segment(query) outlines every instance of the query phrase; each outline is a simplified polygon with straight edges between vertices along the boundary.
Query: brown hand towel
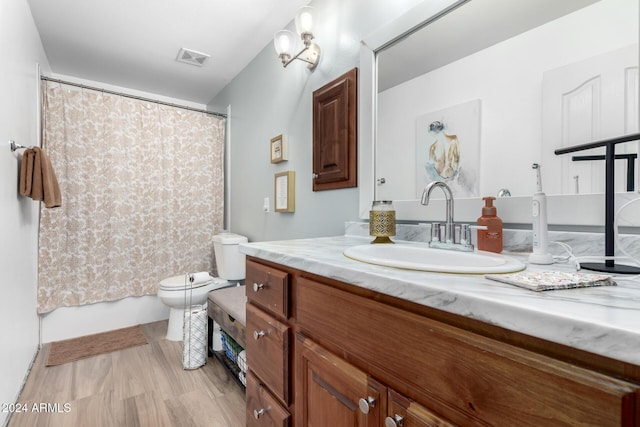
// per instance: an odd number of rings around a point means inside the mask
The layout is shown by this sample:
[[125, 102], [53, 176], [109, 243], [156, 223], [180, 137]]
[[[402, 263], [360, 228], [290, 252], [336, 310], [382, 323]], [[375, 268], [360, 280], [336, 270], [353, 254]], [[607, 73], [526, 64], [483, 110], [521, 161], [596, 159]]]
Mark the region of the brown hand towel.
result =
[[42, 181], [46, 184], [45, 197], [45, 207], [49, 208], [60, 207], [62, 204], [62, 198], [60, 189], [58, 181], [49, 158], [46, 155], [44, 158], [46, 161], [46, 173], [48, 177]]
[[20, 177], [20, 193], [37, 201], [44, 201], [45, 207], [50, 208], [61, 206], [61, 194], [58, 182], [49, 159], [44, 152], [38, 146], [24, 151], [22, 159]]
[[[43, 151], [37, 147], [33, 147], [36, 152], [36, 159], [34, 171], [34, 182], [36, 182], [36, 170], [39, 166], [41, 174], [40, 176], [42, 192], [42, 198], [37, 200], [44, 200], [45, 206], [47, 208], [52, 208], [61, 206], [62, 202], [60, 188], [56, 176], [49, 159]], [[38, 163], [38, 155], [40, 160]]]
[[19, 187], [20, 194], [29, 197], [31, 196], [33, 173], [35, 154], [34, 150], [30, 149], [26, 149], [23, 153], [22, 156], [20, 172], [20, 180]]
[[37, 147], [33, 147], [32, 149], [34, 152], [33, 173], [32, 178], [31, 192], [30, 196], [33, 200], [40, 201], [44, 199], [43, 177], [42, 174], [42, 153], [41, 149]]

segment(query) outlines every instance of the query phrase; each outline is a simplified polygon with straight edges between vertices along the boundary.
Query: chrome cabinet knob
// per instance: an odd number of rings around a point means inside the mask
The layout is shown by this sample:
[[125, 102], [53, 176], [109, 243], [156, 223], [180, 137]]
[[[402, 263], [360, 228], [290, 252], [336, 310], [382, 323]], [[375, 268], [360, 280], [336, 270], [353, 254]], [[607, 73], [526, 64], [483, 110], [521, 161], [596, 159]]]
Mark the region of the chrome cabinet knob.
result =
[[375, 402], [376, 404], [375, 398], [374, 398], [370, 396], [368, 397], [359, 399], [358, 405], [360, 410], [363, 414], [367, 414], [370, 412], [370, 408], [376, 407], [375, 406]]
[[260, 416], [264, 414], [267, 411], [263, 408], [262, 408], [258, 410], [254, 410], [253, 413], [254, 417], [256, 420], [260, 418]]
[[253, 336], [254, 340], [258, 340], [265, 335], [265, 332], [261, 330], [259, 331], [255, 331], [253, 332]]
[[391, 416], [385, 418], [385, 427], [400, 427], [404, 425], [404, 418], [397, 414], [393, 417], [389, 417]]
[[255, 283], [253, 283], [253, 291], [256, 292], [257, 292], [264, 288], [264, 284], [260, 283], [261, 284]]

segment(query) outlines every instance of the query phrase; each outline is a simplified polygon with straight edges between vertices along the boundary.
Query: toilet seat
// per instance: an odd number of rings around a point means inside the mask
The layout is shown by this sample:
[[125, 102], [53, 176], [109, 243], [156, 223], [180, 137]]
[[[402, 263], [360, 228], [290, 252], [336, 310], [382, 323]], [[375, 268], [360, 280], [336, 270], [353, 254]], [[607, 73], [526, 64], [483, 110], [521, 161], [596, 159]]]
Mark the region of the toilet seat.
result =
[[175, 276], [162, 280], [159, 285], [159, 290], [168, 291], [182, 291], [186, 290], [197, 289], [205, 286], [216, 285], [216, 287], [227, 283], [227, 281], [216, 277], [212, 277], [211, 280], [195, 284], [192, 287], [188, 281], [185, 283], [185, 275], [178, 275], [180, 276]]

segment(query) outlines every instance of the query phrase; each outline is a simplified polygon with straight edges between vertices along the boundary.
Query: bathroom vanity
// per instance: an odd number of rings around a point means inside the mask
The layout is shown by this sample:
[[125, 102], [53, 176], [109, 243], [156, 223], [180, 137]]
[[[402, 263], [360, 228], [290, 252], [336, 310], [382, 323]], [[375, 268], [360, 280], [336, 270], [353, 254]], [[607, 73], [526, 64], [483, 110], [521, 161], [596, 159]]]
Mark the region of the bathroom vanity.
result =
[[619, 286], [538, 293], [488, 280], [480, 275], [452, 275], [399, 270], [356, 262], [341, 255], [346, 248], [367, 242], [367, 238], [337, 237], [246, 244], [241, 249], [247, 256], [247, 426], [332, 426], [561, 425], [640, 426], [640, 289], [636, 284], [619, 282]]

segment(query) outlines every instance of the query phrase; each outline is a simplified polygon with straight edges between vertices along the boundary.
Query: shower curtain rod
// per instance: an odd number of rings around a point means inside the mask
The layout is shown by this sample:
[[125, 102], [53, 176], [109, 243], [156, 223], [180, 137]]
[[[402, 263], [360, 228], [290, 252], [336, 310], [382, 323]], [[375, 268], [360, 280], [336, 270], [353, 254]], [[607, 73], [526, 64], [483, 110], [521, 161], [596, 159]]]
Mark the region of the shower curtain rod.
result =
[[198, 109], [191, 107], [166, 102], [119, 92], [112, 91], [101, 88], [93, 87], [77, 83], [56, 79], [41, 75], [39, 79], [47, 81], [74, 86], [84, 89], [88, 89], [98, 91], [109, 94], [116, 95], [152, 103], [174, 107], [196, 112], [199, 112], [212, 115], [223, 118], [227, 118], [227, 115], [223, 113], [214, 112], [202, 109]]

